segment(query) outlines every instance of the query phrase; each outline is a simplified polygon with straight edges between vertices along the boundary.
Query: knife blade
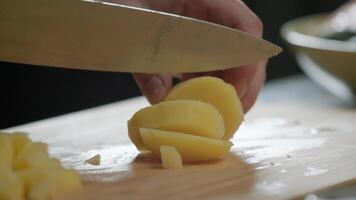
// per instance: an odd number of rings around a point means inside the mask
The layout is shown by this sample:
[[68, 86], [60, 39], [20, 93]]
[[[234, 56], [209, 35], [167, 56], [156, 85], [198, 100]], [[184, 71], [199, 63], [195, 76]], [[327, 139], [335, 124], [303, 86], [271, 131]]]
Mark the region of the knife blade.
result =
[[12, 1], [0, 1], [0, 60], [11, 62], [54, 67], [121, 72], [166, 73], [196, 72], [219, 70], [247, 64], [256, 63], [260, 60], [269, 58], [281, 52], [281, 48], [267, 41], [255, 37], [234, 29], [203, 21], [176, 15], [132, 7], [96, 1], [62, 0], [10, 0]]

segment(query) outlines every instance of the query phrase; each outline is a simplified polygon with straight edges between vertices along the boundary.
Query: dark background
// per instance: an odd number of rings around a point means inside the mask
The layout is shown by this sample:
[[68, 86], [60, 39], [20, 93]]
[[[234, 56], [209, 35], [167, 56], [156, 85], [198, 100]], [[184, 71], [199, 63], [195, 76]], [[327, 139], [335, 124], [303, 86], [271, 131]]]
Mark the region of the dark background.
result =
[[[69, 70], [41, 67], [0, 62], [0, 93], [0, 129], [54, 116], [120, 100], [141, 95], [130, 74]], [[315, 13], [332, 11], [344, 2], [344, 0], [246, 0], [245, 2], [258, 14], [264, 23], [266, 39], [282, 46], [286, 49], [279, 35], [279, 28], [285, 22], [291, 19], [301, 16]], [[297, 73], [302, 73], [291, 56], [286, 50], [282, 54], [275, 58], [271, 59], [268, 66], [268, 80], [279, 78]]]

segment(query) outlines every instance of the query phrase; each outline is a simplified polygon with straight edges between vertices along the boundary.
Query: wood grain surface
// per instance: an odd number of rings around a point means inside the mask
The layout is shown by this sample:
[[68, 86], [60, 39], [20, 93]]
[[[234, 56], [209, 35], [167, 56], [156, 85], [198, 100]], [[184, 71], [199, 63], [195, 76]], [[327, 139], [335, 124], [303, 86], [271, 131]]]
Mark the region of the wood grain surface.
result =
[[[245, 121], [233, 140], [234, 145], [231, 154], [220, 160], [201, 163], [187, 164], [181, 170], [166, 170], [161, 168], [160, 162], [149, 155], [140, 155], [128, 139], [126, 122], [136, 110], [148, 105], [145, 99], [140, 97], [58, 117], [12, 128], [9, 131], [27, 131], [32, 139], [48, 142], [50, 146], [50, 153], [61, 160], [66, 167], [73, 167], [79, 171], [86, 186], [84, 190], [74, 195], [71, 199], [101, 199], [105, 200], [120, 199], [284, 199], [297, 198], [314, 191], [352, 180], [356, 178], [356, 109], [342, 106], [339, 100], [326, 93], [305, 78], [296, 78], [275, 82], [266, 88], [254, 109], [248, 114]], [[100, 154], [102, 159], [101, 166], [85, 165], [85, 160], [96, 154]]]

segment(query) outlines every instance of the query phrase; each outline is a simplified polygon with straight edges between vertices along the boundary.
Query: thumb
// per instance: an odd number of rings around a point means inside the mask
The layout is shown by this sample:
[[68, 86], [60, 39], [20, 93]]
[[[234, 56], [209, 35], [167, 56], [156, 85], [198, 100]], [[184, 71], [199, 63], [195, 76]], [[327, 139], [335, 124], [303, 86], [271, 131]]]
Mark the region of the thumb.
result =
[[135, 80], [143, 94], [148, 100], [151, 104], [155, 104], [163, 100], [166, 96], [170, 90], [172, 86], [172, 78], [170, 75], [164, 74], [151, 74], [135, 73], [137, 74], [133, 74], [133, 76]]

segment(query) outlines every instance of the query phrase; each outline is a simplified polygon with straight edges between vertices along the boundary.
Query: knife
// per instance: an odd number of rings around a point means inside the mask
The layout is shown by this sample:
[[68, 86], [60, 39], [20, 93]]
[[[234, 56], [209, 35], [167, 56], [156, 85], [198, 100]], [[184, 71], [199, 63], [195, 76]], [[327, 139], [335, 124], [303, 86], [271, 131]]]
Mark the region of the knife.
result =
[[221, 70], [237, 66], [256, 63], [260, 60], [269, 58], [281, 52], [281, 48], [269, 42], [234, 29], [203, 21], [176, 15], [132, 7], [97, 1], [63, 0], [9, 0], [0, 2], [0, 60], [11, 62], [45, 66], [79, 69], [122, 72], [167, 73], [194, 72]]

